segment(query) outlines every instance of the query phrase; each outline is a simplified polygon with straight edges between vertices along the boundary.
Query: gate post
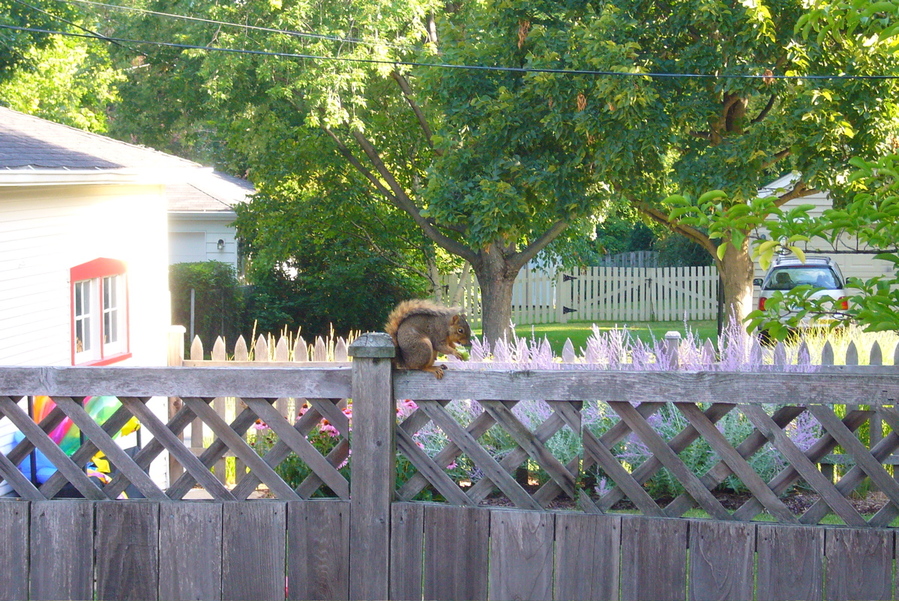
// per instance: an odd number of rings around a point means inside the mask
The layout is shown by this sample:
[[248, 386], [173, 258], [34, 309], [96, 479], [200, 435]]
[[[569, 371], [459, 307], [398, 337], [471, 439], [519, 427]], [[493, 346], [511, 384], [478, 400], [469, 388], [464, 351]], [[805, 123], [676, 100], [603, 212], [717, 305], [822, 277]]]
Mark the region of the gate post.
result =
[[396, 404], [393, 396], [391, 359], [395, 356], [395, 346], [387, 333], [368, 333], [359, 337], [348, 349], [352, 358], [352, 410], [350, 502], [350, 579], [349, 596], [351, 600], [388, 599], [389, 586], [390, 513], [395, 491], [395, 442]]

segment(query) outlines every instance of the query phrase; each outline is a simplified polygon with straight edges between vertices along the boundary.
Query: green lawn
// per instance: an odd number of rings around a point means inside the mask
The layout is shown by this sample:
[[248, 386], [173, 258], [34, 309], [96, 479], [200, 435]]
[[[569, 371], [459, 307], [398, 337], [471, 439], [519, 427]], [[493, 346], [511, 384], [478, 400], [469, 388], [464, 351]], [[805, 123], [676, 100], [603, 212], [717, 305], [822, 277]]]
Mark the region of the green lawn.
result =
[[640, 322], [630, 323], [598, 322], [575, 322], [516, 326], [516, 333], [519, 337], [528, 338], [535, 337], [539, 339], [547, 338], [555, 354], [560, 355], [566, 340], [570, 339], [576, 351], [585, 347], [587, 339], [592, 335], [594, 324], [603, 333], [616, 329], [626, 329], [635, 337], [646, 343], [650, 343], [654, 340], [662, 340], [668, 331], [676, 331], [685, 336], [688, 329], [701, 340], [711, 339], [713, 343], [717, 342], [717, 323], [713, 320], [705, 321], [679, 322]]

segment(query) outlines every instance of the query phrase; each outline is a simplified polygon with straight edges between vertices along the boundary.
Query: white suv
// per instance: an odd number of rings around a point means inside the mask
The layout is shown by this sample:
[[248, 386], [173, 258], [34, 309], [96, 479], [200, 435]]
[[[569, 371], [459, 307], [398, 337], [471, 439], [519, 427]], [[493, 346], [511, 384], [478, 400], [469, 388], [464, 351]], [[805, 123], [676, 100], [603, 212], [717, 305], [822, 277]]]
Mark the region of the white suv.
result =
[[[804, 262], [793, 256], [777, 256], [764, 277], [755, 279], [754, 284], [761, 287], [758, 310], [765, 311], [768, 300], [777, 292], [785, 293], [798, 286], [808, 285], [810, 289], [806, 297], [813, 300], [822, 299], [833, 299], [832, 312], [848, 310], [848, 300], [845, 288], [845, 280], [837, 263], [829, 257], [818, 257], [806, 256]], [[838, 319], [833, 315], [815, 317], [805, 314], [800, 321], [800, 326], [824, 325]], [[801, 310], [795, 307], [782, 307], [779, 315], [780, 321], [785, 321], [797, 315]]]

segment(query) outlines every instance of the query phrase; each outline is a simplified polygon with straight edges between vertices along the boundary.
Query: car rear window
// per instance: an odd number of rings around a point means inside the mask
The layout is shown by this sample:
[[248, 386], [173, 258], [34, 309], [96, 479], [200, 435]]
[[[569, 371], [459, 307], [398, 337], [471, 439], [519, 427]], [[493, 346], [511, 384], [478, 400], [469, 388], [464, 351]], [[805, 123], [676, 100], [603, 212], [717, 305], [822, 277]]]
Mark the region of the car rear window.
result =
[[837, 276], [829, 267], [803, 266], [777, 268], [771, 271], [766, 287], [770, 290], [789, 290], [796, 286], [803, 285], [809, 285], [826, 289], [835, 289], [842, 288], [842, 283]]

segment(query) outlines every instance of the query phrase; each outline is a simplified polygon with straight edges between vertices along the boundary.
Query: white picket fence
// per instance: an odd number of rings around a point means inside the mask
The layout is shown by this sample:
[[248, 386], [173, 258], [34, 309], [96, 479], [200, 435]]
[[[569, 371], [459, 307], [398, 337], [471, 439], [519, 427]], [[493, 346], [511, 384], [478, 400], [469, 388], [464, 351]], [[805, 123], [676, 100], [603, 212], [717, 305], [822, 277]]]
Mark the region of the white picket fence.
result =
[[[701, 320], [717, 319], [719, 279], [716, 267], [701, 267], [592, 267], [566, 272], [553, 270], [525, 269], [520, 272], [513, 289], [512, 321], [517, 325], [579, 321], [619, 321], [623, 322]], [[463, 307], [473, 325], [481, 323], [480, 291], [472, 272], [443, 276], [435, 296], [438, 301]]]

